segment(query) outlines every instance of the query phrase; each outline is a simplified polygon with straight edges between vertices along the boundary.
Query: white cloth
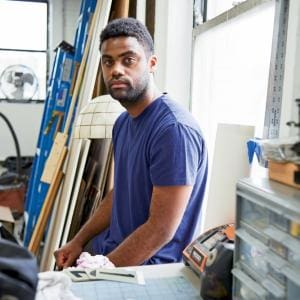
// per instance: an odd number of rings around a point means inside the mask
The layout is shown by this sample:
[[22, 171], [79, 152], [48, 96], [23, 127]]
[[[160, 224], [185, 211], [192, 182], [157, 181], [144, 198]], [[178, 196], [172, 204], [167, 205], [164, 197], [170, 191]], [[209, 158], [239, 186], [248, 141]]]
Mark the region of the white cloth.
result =
[[113, 268], [115, 267], [113, 263], [105, 256], [101, 255], [97, 255], [93, 256], [91, 255], [87, 252], [82, 252], [80, 256], [76, 261], [76, 268], [87, 269], [106, 268]]
[[35, 300], [54, 300], [52, 299], [59, 300], [78, 300], [82, 299], [77, 297], [71, 292], [70, 287], [72, 282], [70, 278], [65, 274], [61, 272], [51, 271], [46, 272], [42, 272], [38, 274], [38, 278], [39, 278], [36, 296]]

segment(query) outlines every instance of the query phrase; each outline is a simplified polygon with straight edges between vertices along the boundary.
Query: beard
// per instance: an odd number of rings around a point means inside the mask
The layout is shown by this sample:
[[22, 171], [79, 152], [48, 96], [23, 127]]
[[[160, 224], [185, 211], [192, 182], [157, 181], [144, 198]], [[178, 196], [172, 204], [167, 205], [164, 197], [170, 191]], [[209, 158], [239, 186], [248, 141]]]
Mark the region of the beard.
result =
[[126, 88], [119, 89], [115, 89], [111, 88], [111, 84], [109, 82], [107, 85], [108, 91], [109, 93], [112, 97], [120, 102], [120, 104], [126, 108], [132, 106], [143, 99], [144, 94], [145, 95], [148, 88], [150, 79], [149, 76], [148, 72], [145, 72], [134, 85], [129, 82], [130, 81], [119, 79], [115, 79], [117, 80], [121, 80], [126, 84]]

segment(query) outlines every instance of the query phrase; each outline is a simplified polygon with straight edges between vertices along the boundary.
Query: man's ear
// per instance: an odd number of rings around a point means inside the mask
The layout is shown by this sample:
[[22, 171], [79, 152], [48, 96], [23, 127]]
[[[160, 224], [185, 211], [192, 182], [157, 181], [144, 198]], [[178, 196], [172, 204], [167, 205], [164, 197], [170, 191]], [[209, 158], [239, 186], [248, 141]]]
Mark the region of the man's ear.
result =
[[149, 57], [148, 64], [150, 73], [154, 73], [156, 71], [157, 67], [157, 57], [156, 55], [152, 55]]

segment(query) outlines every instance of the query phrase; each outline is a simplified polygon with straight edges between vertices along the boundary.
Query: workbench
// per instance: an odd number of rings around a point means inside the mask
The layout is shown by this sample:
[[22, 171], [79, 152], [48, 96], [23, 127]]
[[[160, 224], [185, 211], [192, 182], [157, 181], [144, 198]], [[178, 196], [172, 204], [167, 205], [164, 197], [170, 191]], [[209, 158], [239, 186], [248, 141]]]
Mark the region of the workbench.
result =
[[71, 288], [74, 294], [84, 300], [101, 300], [105, 299], [122, 300], [131, 300], [162, 299], [167, 300], [180, 299], [184, 300], [195, 299], [200, 299], [200, 279], [190, 268], [181, 263], [174, 263], [170, 264], [152, 265], [133, 267], [129, 268], [143, 272], [146, 284], [142, 285], [109, 281], [93, 281], [73, 283]]

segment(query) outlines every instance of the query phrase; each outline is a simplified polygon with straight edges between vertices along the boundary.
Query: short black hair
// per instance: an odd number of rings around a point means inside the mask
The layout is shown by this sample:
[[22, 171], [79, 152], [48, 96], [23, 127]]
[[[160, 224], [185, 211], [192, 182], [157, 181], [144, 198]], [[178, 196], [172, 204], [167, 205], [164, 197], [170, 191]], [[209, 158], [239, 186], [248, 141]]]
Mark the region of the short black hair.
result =
[[133, 37], [137, 39], [137, 40], [144, 48], [149, 54], [153, 54], [154, 48], [153, 40], [148, 30], [145, 25], [138, 20], [133, 18], [119, 18], [121, 19], [116, 19], [108, 23], [101, 33], [100, 38], [100, 50], [104, 41], [110, 38], [123, 36], [128, 37]]

